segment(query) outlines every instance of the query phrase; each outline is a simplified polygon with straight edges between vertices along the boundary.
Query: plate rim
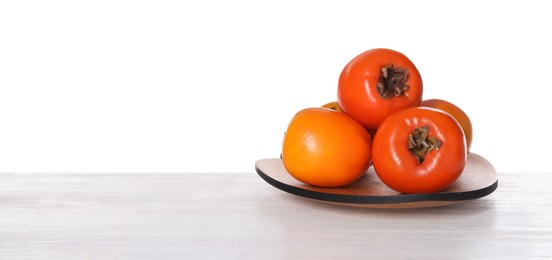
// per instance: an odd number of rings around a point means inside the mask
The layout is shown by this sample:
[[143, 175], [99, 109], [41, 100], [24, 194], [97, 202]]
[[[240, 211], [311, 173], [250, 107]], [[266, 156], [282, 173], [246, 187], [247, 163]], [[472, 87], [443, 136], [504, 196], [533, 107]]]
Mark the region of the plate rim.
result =
[[[459, 202], [477, 199], [484, 197], [494, 192], [498, 187], [498, 176], [492, 184], [479, 189], [464, 191], [427, 193], [413, 194], [383, 195], [379, 196], [368, 195], [356, 195], [329, 193], [305, 189], [281, 182], [271, 177], [260, 169], [256, 162], [255, 169], [258, 175], [265, 181], [276, 188], [291, 194], [311, 199], [327, 202], [357, 205], [372, 205], [395, 204], [438, 201], [441, 202]], [[273, 160], [279, 158], [267, 158], [256, 161], [267, 160]]]

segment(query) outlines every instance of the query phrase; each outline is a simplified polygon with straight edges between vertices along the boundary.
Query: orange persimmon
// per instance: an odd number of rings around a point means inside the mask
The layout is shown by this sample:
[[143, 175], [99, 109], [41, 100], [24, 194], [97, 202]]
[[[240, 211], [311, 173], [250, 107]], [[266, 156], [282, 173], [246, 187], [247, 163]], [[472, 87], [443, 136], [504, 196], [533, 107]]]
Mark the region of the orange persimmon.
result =
[[282, 160], [285, 168], [292, 177], [304, 183], [321, 187], [338, 187], [347, 185], [359, 179], [366, 173], [371, 161], [371, 137], [365, 128], [355, 120], [345, 114], [326, 108], [305, 108], [294, 115], [289, 124], [284, 137], [282, 149]]
[[397, 110], [408, 107], [418, 106], [422, 100], [423, 88], [421, 75], [412, 61], [402, 53], [390, 49], [379, 48], [366, 51], [353, 58], [344, 68], [340, 75], [338, 83], [338, 102], [343, 112], [354, 118], [367, 128], [375, 130], [386, 117]]
[[338, 112], [342, 112], [342, 110], [337, 101], [334, 101], [327, 103], [322, 106], [322, 107], [327, 108], [329, 108]]
[[467, 150], [465, 136], [458, 122], [449, 114], [435, 108], [421, 107], [411, 107], [396, 112], [387, 117], [381, 124], [377, 131], [372, 148], [373, 152], [373, 163], [375, 171], [382, 182], [394, 190], [404, 193], [429, 193], [441, 191], [454, 183], [461, 174], [465, 166], [467, 158]]

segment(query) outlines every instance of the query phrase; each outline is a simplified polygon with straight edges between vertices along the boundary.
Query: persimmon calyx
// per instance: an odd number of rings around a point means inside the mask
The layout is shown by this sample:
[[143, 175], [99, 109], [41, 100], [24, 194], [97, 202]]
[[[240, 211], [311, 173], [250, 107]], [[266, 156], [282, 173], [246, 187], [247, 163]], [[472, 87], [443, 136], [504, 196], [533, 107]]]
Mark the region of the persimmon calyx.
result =
[[378, 93], [381, 97], [385, 99], [389, 99], [396, 96], [401, 96], [409, 87], [407, 83], [408, 75], [408, 71], [406, 68], [400, 67], [395, 68], [393, 64], [381, 68], [381, 75], [376, 85]]
[[419, 164], [423, 163], [426, 155], [433, 150], [438, 150], [442, 144], [442, 141], [438, 140], [435, 136], [429, 136], [429, 126], [422, 126], [421, 128], [417, 128], [412, 131], [409, 135], [408, 146], [409, 151], [414, 155], [417, 160]]

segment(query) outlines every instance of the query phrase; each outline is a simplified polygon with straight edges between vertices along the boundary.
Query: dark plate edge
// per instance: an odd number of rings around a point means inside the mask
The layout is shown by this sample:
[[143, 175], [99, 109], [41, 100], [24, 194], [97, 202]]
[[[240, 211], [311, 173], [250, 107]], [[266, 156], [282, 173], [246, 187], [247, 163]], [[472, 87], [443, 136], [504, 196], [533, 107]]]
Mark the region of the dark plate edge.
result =
[[336, 194], [326, 193], [308, 190], [303, 189], [285, 184], [274, 179], [264, 173], [257, 167], [255, 167], [256, 171], [260, 177], [268, 183], [276, 188], [295, 195], [312, 199], [338, 203], [357, 204], [392, 204], [427, 201], [458, 201], [478, 199], [479, 198], [484, 197], [494, 192], [498, 186], [498, 179], [491, 185], [481, 189], [463, 192], [443, 193], [406, 194], [387, 196], [363, 196]]

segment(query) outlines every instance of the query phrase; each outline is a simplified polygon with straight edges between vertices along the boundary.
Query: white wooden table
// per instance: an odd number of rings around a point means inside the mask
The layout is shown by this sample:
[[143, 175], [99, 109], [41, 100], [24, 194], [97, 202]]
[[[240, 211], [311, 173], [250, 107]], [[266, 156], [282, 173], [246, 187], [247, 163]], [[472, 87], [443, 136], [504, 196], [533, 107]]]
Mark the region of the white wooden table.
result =
[[383, 257], [429, 259], [507, 259], [552, 258], [552, 173], [499, 174], [499, 188], [489, 196], [470, 202], [445, 207], [424, 209], [363, 209], [320, 203], [285, 193], [267, 184], [253, 170], [249, 173], [91, 174], [0, 173], [0, 259], [340, 259], [379, 259]]

